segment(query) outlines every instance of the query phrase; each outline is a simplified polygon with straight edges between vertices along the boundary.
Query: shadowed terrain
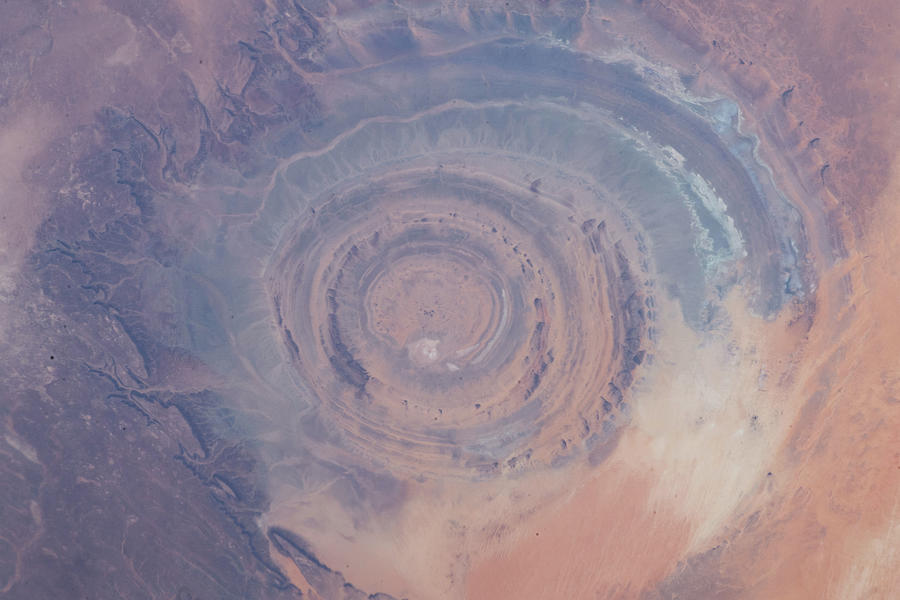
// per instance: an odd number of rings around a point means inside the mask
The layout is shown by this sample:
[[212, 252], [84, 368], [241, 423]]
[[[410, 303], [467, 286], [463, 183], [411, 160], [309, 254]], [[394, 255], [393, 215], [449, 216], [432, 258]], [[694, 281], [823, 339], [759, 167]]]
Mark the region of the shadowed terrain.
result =
[[675, 1], [451, 3], [95, 0], [75, 3], [9, 2], [0, 9], [0, 233], [0, 454], [0, 596], [12, 598], [412, 598], [890, 598], [900, 586], [900, 403], [897, 210], [898, 10], [890, 2], [842, 3]]

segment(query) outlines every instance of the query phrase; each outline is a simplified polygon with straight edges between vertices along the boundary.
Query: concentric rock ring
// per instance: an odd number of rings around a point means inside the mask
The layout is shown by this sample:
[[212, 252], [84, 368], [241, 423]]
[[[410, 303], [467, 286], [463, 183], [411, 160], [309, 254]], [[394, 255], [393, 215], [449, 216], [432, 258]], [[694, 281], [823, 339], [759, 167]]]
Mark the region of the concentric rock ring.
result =
[[271, 292], [284, 339], [300, 381], [319, 401], [326, 424], [335, 426], [343, 442], [330, 449], [359, 453], [394, 471], [471, 475], [557, 462], [582, 453], [602, 453], [627, 415], [621, 390], [631, 384], [633, 368], [640, 362], [645, 297], [622, 248], [606, 231], [612, 216], [595, 204], [562, 203], [532, 186], [516, 186], [492, 176], [439, 167], [392, 171], [376, 183], [358, 182], [317, 201], [286, 235], [272, 265]]
[[[722, 301], [739, 276], [756, 311], [770, 315], [798, 289], [797, 245], [783, 240], [775, 253], [768, 215], [779, 215], [788, 235], [797, 222], [755, 160], [752, 141], [739, 133], [737, 109], [726, 101], [693, 101], [664, 81], [646, 81], [641, 68], [591, 59], [537, 43], [496, 42], [433, 57], [413, 58], [339, 76], [348, 91], [309, 140], [303, 135], [285, 135], [273, 143], [281, 158], [263, 188], [266, 199], [245, 231], [266, 262], [264, 297], [247, 292], [244, 339], [267, 347], [246, 357], [256, 373], [273, 378], [298, 416], [297, 443], [329, 468], [367, 468], [408, 477], [482, 476], [561, 463], [581, 457], [599, 461], [613, 448], [635, 395], [628, 392], [646, 355], [658, 339], [656, 303], [681, 312], [685, 324], [699, 331], [728, 318]], [[426, 94], [404, 70], [431, 78]], [[535, 72], [503, 67], [511, 60], [535, 66]], [[281, 339], [279, 352], [271, 353], [273, 322]], [[261, 316], [257, 301], [267, 297], [272, 313]], [[372, 76], [384, 85], [375, 94], [364, 83]]]

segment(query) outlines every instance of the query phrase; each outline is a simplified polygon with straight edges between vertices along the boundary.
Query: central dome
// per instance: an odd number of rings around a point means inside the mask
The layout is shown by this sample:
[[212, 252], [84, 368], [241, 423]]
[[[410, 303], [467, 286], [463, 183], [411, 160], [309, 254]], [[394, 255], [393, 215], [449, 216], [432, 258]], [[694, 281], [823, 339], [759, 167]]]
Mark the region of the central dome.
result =
[[383, 260], [375, 269], [380, 269], [369, 287], [364, 290], [365, 320], [361, 325], [368, 327], [382, 345], [381, 352], [393, 350], [399, 354], [398, 359], [403, 365], [410, 364], [421, 368], [432, 367], [429, 372], [459, 372], [461, 364], [480, 363], [501, 338], [509, 323], [509, 299], [503, 281], [483, 272], [484, 256], [452, 245], [424, 244], [405, 249], [415, 254]]
[[469, 361], [477, 349], [486, 353], [508, 323], [508, 303], [505, 290], [499, 290], [483, 277], [471, 259], [479, 259], [452, 247], [446, 249], [431, 246], [420, 249], [420, 253], [397, 259], [382, 265], [376, 279], [366, 291], [366, 322], [374, 333], [390, 347], [407, 349], [409, 360], [418, 366], [439, 365], [441, 369], [457, 371], [461, 360]]

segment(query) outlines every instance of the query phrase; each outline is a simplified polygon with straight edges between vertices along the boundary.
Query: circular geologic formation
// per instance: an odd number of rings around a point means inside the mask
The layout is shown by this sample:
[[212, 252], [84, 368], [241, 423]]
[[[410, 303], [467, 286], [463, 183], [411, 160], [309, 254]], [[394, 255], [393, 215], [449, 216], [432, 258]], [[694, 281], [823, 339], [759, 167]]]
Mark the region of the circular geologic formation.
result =
[[270, 290], [298, 382], [316, 398], [323, 423], [337, 430], [339, 442], [324, 445], [334, 452], [351, 452], [395, 471], [419, 474], [489, 474], [606, 452], [628, 412], [622, 397], [643, 357], [644, 323], [651, 300], [627, 258], [626, 242], [609, 235], [616, 217], [596, 202], [591, 205], [561, 202], [540, 190], [540, 181], [520, 187], [485, 173], [439, 165], [431, 168], [393, 169], [376, 181], [360, 181], [329, 193], [288, 230], [271, 267]]
[[739, 282], [756, 312], [770, 316], [803, 287], [798, 258], [804, 251], [798, 217], [775, 188], [769, 168], [759, 163], [754, 140], [741, 133], [738, 107], [724, 99], [700, 101], [640, 61], [599, 60], [538, 40], [497, 40], [341, 72], [323, 89], [334, 109], [313, 129], [280, 137], [274, 146], [282, 157], [246, 230], [265, 257], [265, 291], [272, 313], [261, 320], [255, 287], [246, 305], [246, 340], [271, 347], [273, 330], [282, 338], [278, 355], [263, 350], [246, 359], [269, 377], [298, 414], [292, 430], [306, 453], [340, 469], [366, 465], [409, 477], [480, 476], [563, 463], [579, 457], [599, 461], [613, 448], [635, 397], [633, 383], [667, 323], [655, 321], [657, 300], [696, 332], [727, 326], [726, 294]]

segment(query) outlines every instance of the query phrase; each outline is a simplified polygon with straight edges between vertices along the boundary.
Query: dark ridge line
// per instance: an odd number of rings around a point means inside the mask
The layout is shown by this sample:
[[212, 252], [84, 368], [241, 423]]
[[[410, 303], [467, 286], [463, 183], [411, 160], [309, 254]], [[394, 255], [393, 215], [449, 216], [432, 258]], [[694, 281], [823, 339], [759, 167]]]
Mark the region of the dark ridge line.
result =
[[395, 597], [381, 592], [366, 595], [362, 590], [347, 582], [342, 572], [333, 570], [319, 560], [311, 549], [309, 544], [300, 536], [286, 529], [279, 527], [270, 527], [268, 531], [268, 538], [277, 551], [294, 562], [301, 571], [304, 577], [311, 578], [313, 574], [304, 571], [298, 561], [307, 563], [307, 571], [312, 567], [322, 571], [327, 575], [331, 575], [342, 582], [341, 587], [345, 592], [353, 595], [344, 597], [349, 600], [353, 598], [372, 600], [399, 600]]
[[329, 357], [331, 363], [345, 381], [362, 392], [364, 391], [367, 383], [372, 379], [363, 366], [358, 362], [341, 339], [339, 328], [336, 315], [332, 312], [329, 316], [329, 336], [336, 354]]

